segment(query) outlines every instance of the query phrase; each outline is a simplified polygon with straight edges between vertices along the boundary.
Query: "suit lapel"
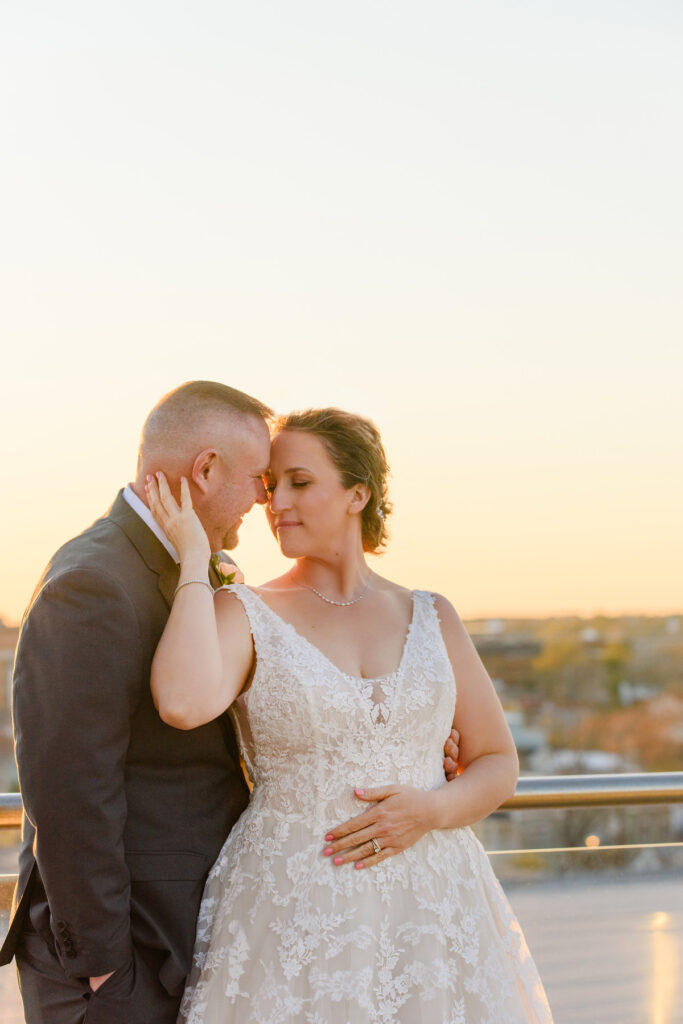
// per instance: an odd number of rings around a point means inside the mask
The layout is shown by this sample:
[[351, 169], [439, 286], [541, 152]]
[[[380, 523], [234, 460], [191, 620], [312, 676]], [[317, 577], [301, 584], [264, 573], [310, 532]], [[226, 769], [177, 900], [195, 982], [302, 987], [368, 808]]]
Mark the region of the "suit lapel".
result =
[[179, 577], [179, 566], [174, 563], [162, 571], [159, 575], [158, 587], [168, 606], [171, 607], [175, 594], [175, 589], [177, 585]]
[[[123, 497], [123, 490], [121, 490], [108, 513], [108, 517], [119, 526], [134, 546], [150, 570], [158, 575], [158, 589], [170, 609], [179, 577], [179, 568], [165, 548], [136, 512], [128, 504]], [[240, 760], [234, 730], [226, 710], [219, 718], [219, 723], [224, 735], [225, 746], [237, 764]], [[221, 584], [213, 565], [209, 564], [209, 579], [215, 590]], [[233, 563], [231, 556], [221, 552], [220, 557], [222, 561]]]
[[170, 608], [179, 576], [179, 568], [162, 544], [141, 518], [123, 498], [123, 491], [120, 491], [107, 516], [120, 527], [134, 546], [149, 569], [158, 576], [158, 587], [166, 603]]
[[213, 560], [210, 560], [209, 565], [209, 579], [211, 586], [215, 589], [221, 586], [221, 583], [219, 578], [214, 567]]

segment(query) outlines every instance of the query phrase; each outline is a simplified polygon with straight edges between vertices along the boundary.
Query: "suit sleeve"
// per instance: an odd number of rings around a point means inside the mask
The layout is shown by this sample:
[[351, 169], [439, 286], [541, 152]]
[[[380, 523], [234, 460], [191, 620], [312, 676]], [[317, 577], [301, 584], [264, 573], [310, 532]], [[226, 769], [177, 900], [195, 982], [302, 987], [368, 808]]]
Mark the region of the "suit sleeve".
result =
[[92, 571], [76, 570], [52, 579], [38, 594], [22, 626], [14, 674], [14, 721], [19, 779], [26, 814], [36, 830], [34, 851], [49, 903], [58, 954], [66, 974], [71, 977], [97, 976], [122, 966], [133, 956], [130, 934], [130, 878], [124, 855], [124, 828], [126, 820], [125, 765], [132, 716], [143, 685], [148, 684], [140, 648], [139, 624], [129, 597], [115, 583]]

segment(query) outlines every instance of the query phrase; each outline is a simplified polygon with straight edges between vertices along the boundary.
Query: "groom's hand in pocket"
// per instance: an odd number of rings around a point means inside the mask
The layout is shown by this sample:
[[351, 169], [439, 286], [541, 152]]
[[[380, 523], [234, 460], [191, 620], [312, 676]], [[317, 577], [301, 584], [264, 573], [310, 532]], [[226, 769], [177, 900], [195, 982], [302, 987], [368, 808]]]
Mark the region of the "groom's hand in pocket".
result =
[[116, 971], [113, 971], [106, 974], [89, 978], [89, 985], [92, 991], [95, 992], [110, 978], [111, 978]]

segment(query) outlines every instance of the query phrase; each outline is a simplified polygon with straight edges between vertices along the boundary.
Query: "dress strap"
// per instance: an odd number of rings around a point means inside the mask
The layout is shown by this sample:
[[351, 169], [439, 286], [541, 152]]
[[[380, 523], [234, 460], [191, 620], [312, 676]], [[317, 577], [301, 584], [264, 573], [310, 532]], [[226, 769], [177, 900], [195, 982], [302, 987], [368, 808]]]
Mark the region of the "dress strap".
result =
[[261, 598], [246, 585], [241, 583], [224, 586], [220, 588], [228, 591], [240, 600], [247, 616], [257, 656], [262, 663], [275, 658], [277, 652], [282, 650], [283, 642], [283, 632], [285, 624], [265, 603]]
[[443, 637], [438, 613], [435, 604], [435, 596], [432, 592], [416, 590], [414, 594], [414, 616], [412, 629], [415, 634], [413, 648], [421, 668], [432, 674], [434, 678], [450, 679], [453, 675], [452, 668]]
[[438, 617], [434, 604], [434, 596], [431, 592], [420, 590], [413, 590], [413, 613], [412, 630], [428, 631], [433, 630], [435, 625], [438, 629], [439, 623]]

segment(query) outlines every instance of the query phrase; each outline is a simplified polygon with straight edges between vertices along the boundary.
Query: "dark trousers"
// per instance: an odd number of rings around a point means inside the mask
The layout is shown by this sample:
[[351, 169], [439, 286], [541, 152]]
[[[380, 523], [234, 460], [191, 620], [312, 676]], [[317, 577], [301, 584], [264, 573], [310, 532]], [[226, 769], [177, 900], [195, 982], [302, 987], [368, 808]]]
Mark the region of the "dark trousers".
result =
[[159, 982], [158, 975], [163, 957], [158, 951], [136, 948], [133, 960], [116, 972], [93, 994], [86, 979], [71, 979], [66, 976], [54, 951], [42, 936], [30, 929], [25, 929], [15, 954], [26, 1024], [175, 1024], [179, 1010], [180, 996], [170, 996]]

